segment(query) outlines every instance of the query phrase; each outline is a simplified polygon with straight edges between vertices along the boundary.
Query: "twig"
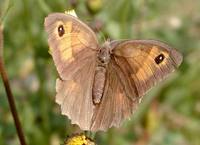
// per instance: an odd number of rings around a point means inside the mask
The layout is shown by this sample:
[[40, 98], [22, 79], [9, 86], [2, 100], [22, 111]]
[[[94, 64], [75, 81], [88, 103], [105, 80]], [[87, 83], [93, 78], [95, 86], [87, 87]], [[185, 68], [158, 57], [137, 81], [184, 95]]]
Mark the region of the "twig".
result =
[[8, 103], [9, 101], [10, 110], [11, 110], [15, 125], [17, 132], [21, 145], [26, 145], [25, 139], [21, 126], [18, 116], [16, 108], [14, 99], [10, 86], [7, 74], [4, 66], [3, 57], [3, 29], [1, 23], [0, 25], [0, 71], [1, 75], [4, 85], [7, 95]]

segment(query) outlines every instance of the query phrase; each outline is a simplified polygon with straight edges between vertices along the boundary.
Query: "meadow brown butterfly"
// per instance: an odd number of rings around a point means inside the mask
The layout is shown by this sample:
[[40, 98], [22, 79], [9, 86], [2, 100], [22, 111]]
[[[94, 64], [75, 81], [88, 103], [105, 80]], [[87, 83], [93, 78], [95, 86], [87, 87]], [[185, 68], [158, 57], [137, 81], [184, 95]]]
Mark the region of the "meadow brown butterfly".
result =
[[182, 55], [175, 49], [159, 41], [153, 40], [121, 40], [107, 41], [102, 45], [100, 45], [94, 32], [84, 23], [76, 17], [69, 14], [59, 13], [52, 13], [45, 18], [45, 28], [48, 35], [48, 41], [50, 48], [51, 54], [60, 77], [57, 79], [56, 86], [56, 102], [61, 105], [62, 114], [67, 115], [73, 124], [79, 125], [82, 130], [89, 130], [93, 131], [104, 130], [104, 131], [113, 126], [118, 127], [125, 119], [130, 117], [135, 110], [142, 96], [152, 87], [167, 76], [171, 72], [175, 70], [182, 63]]

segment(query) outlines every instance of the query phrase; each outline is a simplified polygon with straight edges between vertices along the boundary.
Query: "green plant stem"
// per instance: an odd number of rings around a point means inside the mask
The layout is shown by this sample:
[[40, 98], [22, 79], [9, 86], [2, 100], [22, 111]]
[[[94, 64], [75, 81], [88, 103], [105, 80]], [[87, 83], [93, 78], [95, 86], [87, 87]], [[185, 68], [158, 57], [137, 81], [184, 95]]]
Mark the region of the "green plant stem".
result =
[[13, 95], [11, 89], [9, 82], [8, 76], [5, 69], [3, 59], [3, 31], [1, 25], [0, 26], [0, 72], [4, 85], [7, 96], [7, 97], [9, 104], [9, 105], [14, 121], [17, 132], [21, 145], [26, 145], [25, 139], [21, 126], [20, 122], [16, 108], [16, 107]]

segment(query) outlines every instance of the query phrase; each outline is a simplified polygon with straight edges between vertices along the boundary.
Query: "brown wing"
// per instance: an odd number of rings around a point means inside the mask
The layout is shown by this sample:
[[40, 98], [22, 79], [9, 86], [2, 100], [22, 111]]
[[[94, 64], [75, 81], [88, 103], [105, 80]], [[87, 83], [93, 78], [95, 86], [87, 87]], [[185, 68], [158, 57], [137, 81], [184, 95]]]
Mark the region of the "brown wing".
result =
[[57, 95], [56, 96], [56, 102], [61, 105], [62, 114], [67, 115], [72, 122], [72, 124], [77, 124], [83, 130], [89, 130], [93, 113], [94, 105], [93, 107], [92, 96], [92, 86], [94, 75], [95, 68], [95, 63], [92, 62], [87, 64], [84, 67], [74, 74], [74, 76], [72, 80], [64, 80], [57, 79], [56, 86]]
[[[95, 109], [94, 115], [92, 119], [91, 130], [95, 131], [98, 130], [105, 130], [113, 126], [118, 127], [123, 120], [131, 116], [132, 112], [134, 112], [139, 102], [140, 96], [144, 95], [144, 93], [159, 81], [161, 80], [169, 73], [179, 66], [182, 60], [182, 56], [179, 52], [163, 43], [157, 41], [149, 40], [132, 40], [128, 41], [123, 41], [119, 42], [115, 41], [110, 44], [113, 48], [113, 53], [111, 57], [111, 61], [109, 64], [107, 69], [106, 84], [103, 96], [102, 101]], [[165, 57], [160, 59], [158, 58], [161, 53]]]
[[48, 41], [50, 48], [50, 52], [52, 56], [61, 79], [57, 79], [56, 88], [57, 93], [56, 98], [56, 102], [61, 105], [61, 109], [62, 113], [68, 116], [71, 120], [73, 124], [78, 124], [82, 129], [87, 130], [89, 129], [93, 112], [92, 95], [91, 93], [94, 74], [96, 63], [96, 55], [98, 47], [98, 43], [95, 35], [91, 29], [86, 25], [75, 17], [66, 14], [58, 13], [54, 13], [45, 18], [45, 28], [48, 34]]
[[59, 74], [62, 79], [70, 79], [74, 73], [80, 69], [93, 55], [96, 55], [96, 51], [98, 48], [98, 44], [97, 39], [94, 33], [87, 25], [82, 22], [77, 18], [73, 16], [61, 13], [54, 13], [49, 15], [45, 19], [45, 28], [48, 34], [48, 41], [50, 48], [50, 53], [52, 54], [53, 58], [54, 61]]
[[143, 96], [146, 92], [148, 90], [157, 83], [166, 77], [169, 73], [173, 71], [181, 64], [182, 60], [182, 55], [175, 49], [161, 42], [153, 40], [128, 40], [120, 43], [115, 41], [112, 45], [116, 47], [114, 48], [113, 49], [113, 53], [114, 59], [121, 71], [126, 77], [122, 82], [124, 88], [127, 96], [131, 98], [137, 97], [139, 96]]
[[109, 128], [113, 126], [119, 127], [123, 120], [129, 117], [132, 113], [138, 102], [138, 100], [133, 100], [127, 97], [126, 96], [124, 90], [123, 92], [123, 87], [121, 81], [117, 72], [119, 71], [117, 66], [115, 62], [111, 58], [111, 62], [108, 65], [107, 71], [106, 74], [106, 79], [105, 88], [101, 103], [97, 105], [96, 105], [92, 121], [90, 130], [95, 131], [101, 130], [105, 131]]

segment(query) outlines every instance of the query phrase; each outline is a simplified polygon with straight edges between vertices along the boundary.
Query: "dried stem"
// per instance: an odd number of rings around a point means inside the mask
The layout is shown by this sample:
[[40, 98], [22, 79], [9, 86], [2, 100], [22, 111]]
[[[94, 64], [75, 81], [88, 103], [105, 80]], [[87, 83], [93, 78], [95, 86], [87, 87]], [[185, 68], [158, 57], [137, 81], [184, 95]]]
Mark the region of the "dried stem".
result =
[[10, 86], [7, 74], [4, 66], [3, 57], [3, 29], [1, 23], [0, 26], [0, 72], [4, 85], [7, 95], [8, 103], [9, 101], [10, 110], [11, 110], [15, 125], [17, 132], [21, 145], [26, 145], [25, 139], [21, 126], [18, 116], [16, 108], [14, 99]]

